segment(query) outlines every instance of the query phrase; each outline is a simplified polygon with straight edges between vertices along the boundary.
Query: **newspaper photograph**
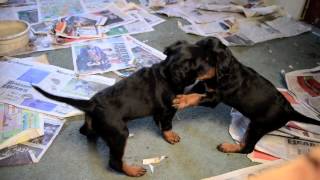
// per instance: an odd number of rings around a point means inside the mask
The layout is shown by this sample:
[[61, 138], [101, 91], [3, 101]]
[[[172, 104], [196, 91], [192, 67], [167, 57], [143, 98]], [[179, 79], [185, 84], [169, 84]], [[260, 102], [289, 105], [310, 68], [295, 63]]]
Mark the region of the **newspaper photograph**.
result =
[[122, 25], [134, 22], [135, 18], [125, 13], [115, 5], [116, 4], [111, 3], [102, 10], [101, 11], [92, 13], [94, 15], [107, 18], [107, 20], [105, 24], [104, 24], [106, 28], [111, 28]]
[[80, 0], [71, 0], [65, 1], [67, 0], [61, 0], [57, 1], [55, 0], [37, 0], [39, 16], [40, 21], [55, 20], [62, 17], [73, 15], [81, 14], [85, 13], [85, 11]]
[[38, 137], [44, 135], [43, 128], [44, 124], [43, 120], [41, 116], [38, 112], [31, 111], [29, 110], [16, 107], [15, 106], [3, 103], [0, 103], [0, 150], [4, 148], [18, 144]]
[[72, 47], [73, 65], [74, 63], [75, 72], [79, 74], [91, 74], [102, 73], [132, 67], [133, 60], [133, 56], [129, 48], [125, 39], [121, 36], [119, 37], [90, 41], [83, 43], [73, 44]]
[[[0, 62], [0, 71], [6, 76], [0, 77], [0, 102], [11, 104], [23, 108], [60, 117], [67, 117], [81, 114], [82, 112], [66, 104], [48, 99], [32, 88], [31, 84], [38, 86], [50, 93], [62, 96], [71, 97], [79, 99], [88, 99], [94, 95], [95, 93], [104, 88], [114, 84], [115, 80], [109, 78], [98, 76], [93, 76], [77, 77], [73, 71], [50, 65], [35, 63], [28, 61], [24, 62], [11, 60]], [[10, 70], [14, 68], [14, 73]]]
[[312, 109], [315, 113], [320, 114], [320, 66], [317, 67], [312, 69], [299, 70], [291, 72], [285, 74], [285, 77], [288, 88], [290, 91], [292, 93], [305, 105]]
[[56, 137], [60, 131], [64, 123], [64, 121], [51, 116], [42, 115], [44, 116], [42, 118], [44, 122], [44, 135], [40, 137], [33, 139], [23, 143], [19, 144], [0, 150], [0, 167], [7, 166], [19, 165], [35, 163], [39, 162]]
[[2, 8], [0, 5], [0, 20], [22, 20], [27, 22], [31, 24], [39, 22], [37, 6], [31, 5], [27, 5], [29, 6], [13, 7], [8, 7]]
[[36, 6], [25, 6], [21, 7], [14, 7], [15, 10], [17, 14], [19, 20], [23, 20], [31, 24], [37, 23], [39, 22], [38, 15], [38, 11]]
[[136, 65], [138, 69], [144, 67], [151, 67], [153, 64], [158, 63], [165, 59], [167, 57], [163, 53], [155, 49], [136, 39], [131, 36], [124, 36], [124, 37], [127, 41], [135, 59], [135, 65]]
[[105, 17], [88, 14], [84, 14], [86, 15], [70, 16], [63, 18], [56, 22], [55, 27], [55, 35], [67, 38], [75, 38], [88, 37], [86, 38], [95, 37], [100, 37], [103, 35], [98, 31], [98, 26], [104, 25], [108, 19]]
[[54, 21], [45, 21], [38, 23], [33, 24], [31, 25], [31, 29], [34, 34], [47, 35], [45, 34], [53, 33], [54, 26], [58, 21], [56, 20]]
[[280, 167], [281, 165], [285, 164], [286, 161], [282, 160], [277, 160], [275, 161], [266, 163], [249, 167], [237, 170], [220, 175], [202, 179], [203, 180], [246, 180], [251, 177], [254, 176], [255, 176], [266, 170], [268, 170]]

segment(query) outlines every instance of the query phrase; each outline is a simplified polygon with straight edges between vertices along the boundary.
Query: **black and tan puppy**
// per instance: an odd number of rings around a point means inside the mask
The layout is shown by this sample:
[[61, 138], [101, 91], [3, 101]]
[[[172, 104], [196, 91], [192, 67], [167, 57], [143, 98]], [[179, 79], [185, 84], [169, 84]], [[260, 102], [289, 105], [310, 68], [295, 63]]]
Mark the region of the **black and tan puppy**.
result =
[[214, 41], [214, 46], [211, 50], [214, 55], [214, 58], [210, 59], [215, 65], [215, 75], [214, 77], [198, 83], [194, 87], [187, 95], [178, 95], [173, 101], [173, 106], [180, 109], [190, 106], [201, 105], [212, 107], [214, 107], [221, 102], [233, 107], [250, 119], [250, 123], [241, 144], [231, 144], [225, 143], [221, 144], [217, 147], [221, 152], [236, 153], [249, 153], [253, 151], [255, 145], [262, 136], [285, 125], [288, 121], [293, 120], [306, 123], [320, 125], [320, 122], [302, 115], [294, 110], [284, 96], [275, 88], [273, 84], [253, 70], [237, 61], [229, 49], [225, 46], [217, 39], [213, 38], [209, 38], [198, 42], [199, 46], [211, 45]]
[[211, 52], [199, 45], [189, 44], [183, 41], [180, 41], [166, 48], [165, 53], [167, 56], [166, 60], [149, 68], [143, 68], [129, 77], [120, 81], [113, 86], [107, 88], [96, 94], [89, 100], [80, 100], [56, 96], [48, 93], [37, 87], [33, 87], [38, 91], [45, 96], [52, 99], [66, 103], [82, 110], [86, 113], [86, 120], [80, 131], [83, 135], [91, 136], [96, 134], [104, 139], [110, 148], [110, 157], [109, 164], [112, 168], [129, 176], [142, 176], [146, 170], [138, 166], [132, 166], [125, 164], [122, 160], [128, 135], [127, 122], [136, 118], [147, 116], [152, 116], [157, 125], [159, 125], [165, 140], [172, 144], [179, 142], [180, 138], [177, 134], [172, 131], [172, 119], [176, 111], [172, 106], [171, 102], [176, 95], [182, 93], [185, 87], [192, 84], [198, 79], [206, 79], [212, 77], [213, 73], [213, 65], [208, 60]]

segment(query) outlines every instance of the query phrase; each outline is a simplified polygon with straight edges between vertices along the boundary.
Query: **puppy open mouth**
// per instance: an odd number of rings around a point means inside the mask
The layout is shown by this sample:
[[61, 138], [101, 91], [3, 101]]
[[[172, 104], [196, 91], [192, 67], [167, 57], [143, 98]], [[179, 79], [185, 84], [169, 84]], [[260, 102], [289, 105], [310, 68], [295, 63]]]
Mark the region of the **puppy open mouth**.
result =
[[213, 78], [215, 76], [216, 72], [215, 68], [211, 68], [204, 74], [200, 75], [197, 79], [198, 80], [207, 80]]

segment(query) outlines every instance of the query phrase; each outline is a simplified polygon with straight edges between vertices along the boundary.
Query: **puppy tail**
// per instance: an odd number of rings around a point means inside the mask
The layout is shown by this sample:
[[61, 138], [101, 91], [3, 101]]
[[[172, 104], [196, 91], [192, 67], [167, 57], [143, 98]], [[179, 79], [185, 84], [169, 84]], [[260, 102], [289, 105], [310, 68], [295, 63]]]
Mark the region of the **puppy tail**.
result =
[[320, 126], [320, 121], [315, 119], [313, 119], [303, 115], [300, 113], [296, 111], [293, 111], [290, 116], [292, 119], [299, 122], [311, 124], [318, 125]]
[[63, 102], [70, 105], [75, 107], [81, 110], [87, 112], [92, 112], [95, 106], [93, 102], [89, 100], [82, 100], [70, 98], [57, 96], [49, 93], [38, 87], [32, 85], [33, 88], [46, 97], [57, 101]]

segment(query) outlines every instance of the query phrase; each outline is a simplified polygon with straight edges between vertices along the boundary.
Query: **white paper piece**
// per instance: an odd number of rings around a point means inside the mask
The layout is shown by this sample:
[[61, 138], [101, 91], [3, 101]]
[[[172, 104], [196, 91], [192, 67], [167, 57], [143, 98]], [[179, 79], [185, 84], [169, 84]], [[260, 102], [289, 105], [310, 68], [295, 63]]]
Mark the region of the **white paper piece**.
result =
[[43, 96], [31, 87], [31, 84], [37, 85], [50, 93], [78, 99], [88, 99], [100, 90], [113, 84], [116, 80], [99, 76], [91, 76], [77, 77], [73, 71], [54, 66], [26, 61], [24, 62], [12, 60], [10, 61], [6, 61], [0, 62], [0, 71], [5, 75], [0, 78], [0, 102], [2, 102], [15, 105], [15, 106], [32, 110], [60, 117], [67, 117], [81, 114], [82, 112], [66, 104], [48, 99]]
[[160, 162], [166, 158], [167, 158], [167, 157], [163, 155], [163, 156], [151, 158], [145, 159], [143, 159], [143, 165], [156, 164], [160, 163]]
[[150, 164], [148, 164], [148, 165], [150, 169], [151, 173], [154, 173], [154, 166]]
[[275, 161], [258, 165], [245, 168], [237, 170], [231, 172], [216, 176], [202, 179], [203, 180], [245, 180], [252, 176], [252, 175], [256, 175], [262, 172], [263, 171], [276, 168], [281, 166], [281, 165], [285, 164], [286, 161], [282, 160], [277, 160]]

